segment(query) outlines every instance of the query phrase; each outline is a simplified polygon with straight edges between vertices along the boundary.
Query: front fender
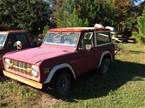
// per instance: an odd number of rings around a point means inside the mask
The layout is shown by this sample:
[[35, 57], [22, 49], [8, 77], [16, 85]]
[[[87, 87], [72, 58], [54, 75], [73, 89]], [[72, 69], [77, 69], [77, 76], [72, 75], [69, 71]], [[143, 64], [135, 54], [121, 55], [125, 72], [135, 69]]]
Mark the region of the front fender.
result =
[[75, 72], [74, 71], [72, 67], [70, 67], [72, 66], [66, 63], [62, 63], [64, 64], [60, 64], [53, 67], [50, 71], [47, 78], [44, 83], [47, 84], [45, 83], [50, 83], [50, 82], [55, 74], [57, 71], [58, 73], [58, 70], [65, 68], [69, 68], [71, 71], [74, 78], [76, 78]]

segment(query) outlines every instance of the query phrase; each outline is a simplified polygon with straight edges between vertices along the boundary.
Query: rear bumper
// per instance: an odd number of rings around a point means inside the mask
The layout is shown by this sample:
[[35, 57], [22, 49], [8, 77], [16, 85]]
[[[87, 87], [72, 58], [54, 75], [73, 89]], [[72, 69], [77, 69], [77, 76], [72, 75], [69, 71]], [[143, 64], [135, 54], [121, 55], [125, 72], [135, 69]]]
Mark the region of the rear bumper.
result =
[[38, 89], [42, 89], [43, 85], [43, 84], [29, 79], [19, 76], [7, 71], [3, 70], [3, 74], [8, 77], [10, 78], [18, 81], [31, 86]]

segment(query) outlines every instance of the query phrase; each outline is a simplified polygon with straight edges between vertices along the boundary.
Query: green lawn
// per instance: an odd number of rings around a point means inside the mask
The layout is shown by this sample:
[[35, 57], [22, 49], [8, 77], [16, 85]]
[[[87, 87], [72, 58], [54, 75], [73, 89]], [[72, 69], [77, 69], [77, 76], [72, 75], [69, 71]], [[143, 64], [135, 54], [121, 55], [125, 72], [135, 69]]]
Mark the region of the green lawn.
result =
[[86, 78], [81, 78], [74, 87], [73, 91], [72, 92], [71, 99], [59, 102], [53, 106], [56, 108], [106, 108], [145, 108], [145, 46], [141, 45], [125, 44], [124, 45], [120, 45], [121, 49], [121, 50], [116, 57], [116, 59], [112, 65], [112, 67], [110, 70], [109, 74], [105, 77], [99, 77], [101, 76], [95, 74], [87, 76], [84, 77]]
[[24, 108], [32, 107], [37, 108], [44, 108], [48, 107], [61, 108], [145, 108], [145, 45], [131, 44], [122, 44], [124, 45], [120, 45], [121, 49], [121, 50], [116, 57], [116, 59], [112, 64], [109, 74], [107, 76], [103, 77], [100, 76], [95, 73], [91, 73], [90, 75], [86, 75], [80, 78], [76, 81], [74, 83], [73, 88], [70, 95], [68, 99], [60, 100], [62, 99], [56, 99], [53, 97], [42, 91], [32, 88], [28, 86], [12, 80], [1, 77], [0, 80], [1, 80], [0, 85], [0, 108], [4, 108], [6, 107], [11, 108], [15, 107]]

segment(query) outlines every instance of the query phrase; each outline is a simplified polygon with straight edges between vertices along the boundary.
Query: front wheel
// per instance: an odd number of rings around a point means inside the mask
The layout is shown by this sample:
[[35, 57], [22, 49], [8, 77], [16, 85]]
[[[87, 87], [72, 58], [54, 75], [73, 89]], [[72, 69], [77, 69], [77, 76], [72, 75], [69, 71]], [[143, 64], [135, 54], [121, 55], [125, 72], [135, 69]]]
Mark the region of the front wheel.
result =
[[53, 87], [55, 91], [58, 95], [63, 97], [67, 95], [70, 89], [71, 85], [71, 81], [72, 77], [71, 79], [71, 74], [67, 72], [61, 72], [59, 73], [54, 76], [53, 83]]
[[99, 73], [103, 75], [106, 75], [108, 72], [110, 67], [111, 61], [111, 59], [109, 58], [103, 58], [101, 65], [99, 69]]

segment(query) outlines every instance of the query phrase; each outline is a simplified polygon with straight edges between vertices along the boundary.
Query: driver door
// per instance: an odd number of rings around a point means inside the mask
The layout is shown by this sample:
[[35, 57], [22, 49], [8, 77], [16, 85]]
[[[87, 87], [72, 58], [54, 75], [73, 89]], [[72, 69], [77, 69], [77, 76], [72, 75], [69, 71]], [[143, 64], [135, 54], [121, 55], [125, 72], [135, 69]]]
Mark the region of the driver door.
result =
[[96, 66], [97, 59], [96, 56], [96, 51], [97, 49], [95, 48], [94, 39], [94, 32], [84, 32], [80, 40], [79, 46], [78, 49], [79, 50], [77, 54], [77, 67], [79, 71], [78, 74], [80, 74], [78, 75], [83, 74], [94, 69]]

